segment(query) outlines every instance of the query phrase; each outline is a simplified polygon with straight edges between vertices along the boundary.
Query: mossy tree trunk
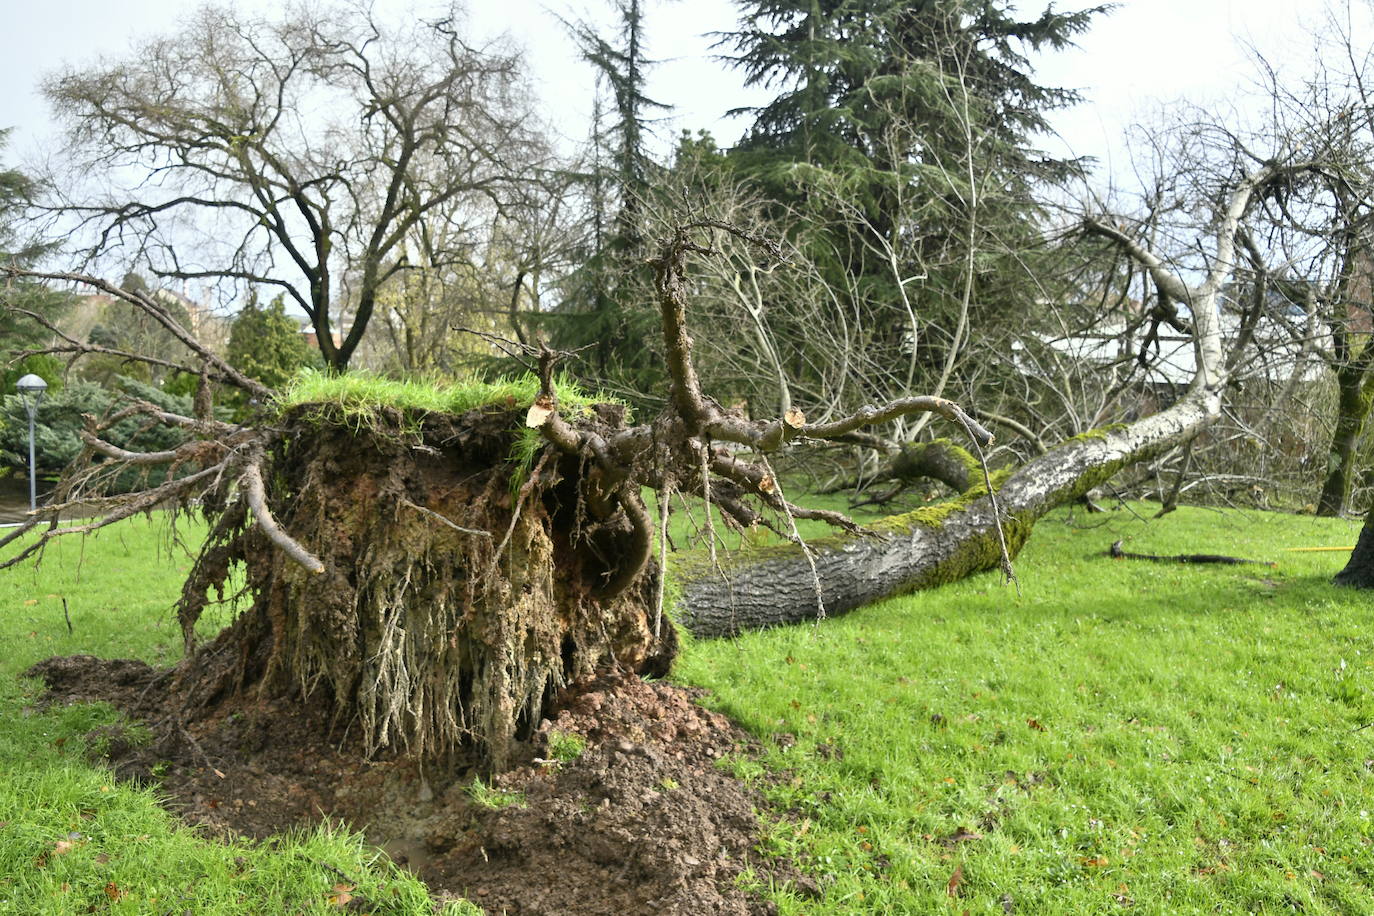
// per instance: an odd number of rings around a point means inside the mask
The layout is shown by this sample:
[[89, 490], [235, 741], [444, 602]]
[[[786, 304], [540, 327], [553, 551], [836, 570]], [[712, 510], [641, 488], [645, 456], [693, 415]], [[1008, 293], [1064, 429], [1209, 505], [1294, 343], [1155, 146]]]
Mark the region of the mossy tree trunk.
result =
[[[1374, 398], [1374, 374], [1371, 370], [1374, 359], [1374, 346], [1366, 342], [1357, 358], [1337, 363], [1334, 369], [1338, 389], [1336, 426], [1332, 437], [1325, 476], [1317, 507], [1318, 516], [1337, 517], [1344, 513], [1348, 506], [1355, 476], [1359, 442]], [[1343, 332], [1337, 335], [1338, 341], [1347, 335]]]
[[726, 636], [746, 630], [816, 619], [822, 613], [833, 616], [882, 598], [957, 581], [973, 573], [997, 568], [1002, 558], [998, 527], [1012, 557], [1026, 542], [1036, 521], [1054, 507], [1073, 501], [1129, 465], [1157, 455], [1192, 436], [1217, 416], [1221, 405], [1217, 396], [1199, 387], [1168, 410], [1125, 427], [1099, 431], [1067, 441], [1018, 469], [996, 487], [996, 509], [985, 487], [976, 487], [941, 511], [922, 509], [888, 518], [871, 527], [870, 533], [839, 535], [809, 544], [806, 551], [791, 545], [746, 552], [713, 569], [705, 562], [679, 568], [678, 619], [696, 636]]
[[958, 494], [963, 494], [981, 480], [981, 468], [979, 462], [964, 448], [957, 445], [948, 439], [937, 439], [932, 441], [906, 444], [890, 461], [887, 471], [888, 478], [906, 485], [922, 479], [938, 480]]
[[874, 437], [873, 447], [881, 451], [893, 450], [877, 472], [867, 477], [843, 480], [826, 488], [823, 493], [854, 492], [850, 499], [851, 507], [886, 504], [919, 481], [932, 480], [943, 484], [956, 494], [963, 494], [980, 482], [982, 473], [980, 462], [966, 449], [945, 438], [897, 445]]

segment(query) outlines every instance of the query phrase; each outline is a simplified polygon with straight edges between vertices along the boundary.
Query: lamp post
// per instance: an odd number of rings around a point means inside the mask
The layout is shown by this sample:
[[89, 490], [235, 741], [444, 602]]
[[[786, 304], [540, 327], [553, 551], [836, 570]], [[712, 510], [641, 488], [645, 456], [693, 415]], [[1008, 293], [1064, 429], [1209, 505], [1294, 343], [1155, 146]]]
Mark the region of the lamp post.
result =
[[40, 377], [34, 374], [27, 374], [19, 379], [16, 386], [28, 414], [29, 426], [30, 510], [36, 510], [36, 472], [35, 449], [35, 421], [38, 408], [48, 387], [46, 382]]

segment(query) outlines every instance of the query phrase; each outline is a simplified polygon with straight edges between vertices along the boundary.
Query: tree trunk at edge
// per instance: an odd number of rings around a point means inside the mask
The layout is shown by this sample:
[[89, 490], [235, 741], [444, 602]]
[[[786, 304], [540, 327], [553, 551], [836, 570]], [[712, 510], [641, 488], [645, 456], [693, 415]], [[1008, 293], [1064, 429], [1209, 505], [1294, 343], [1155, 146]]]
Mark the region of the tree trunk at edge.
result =
[[1357, 446], [1370, 406], [1372, 391], [1367, 390], [1363, 371], [1352, 367], [1337, 367], [1338, 397], [1338, 417], [1329, 452], [1327, 470], [1317, 508], [1317, 516], [1339, 517], [1348, 505], [1354, 478]]
[[1356, 545], [1345, 568], [1333, 578], [1335, 584], [1359, 588], [1374, 588], [1374, 507], [1372, 507], [1366, 518]]

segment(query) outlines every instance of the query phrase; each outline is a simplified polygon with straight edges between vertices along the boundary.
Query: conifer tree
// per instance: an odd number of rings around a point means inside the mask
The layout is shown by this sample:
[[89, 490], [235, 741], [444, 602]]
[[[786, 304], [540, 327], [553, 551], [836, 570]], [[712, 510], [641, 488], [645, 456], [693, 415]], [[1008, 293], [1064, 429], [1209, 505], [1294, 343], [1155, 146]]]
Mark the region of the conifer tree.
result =
[[[1024, 274], [1038, 239], [1036, 195], [1044, 186], [1076, 174], [1083, 163], [1045, 155], [1034, 146], [1050, 112], [1076, 102], [1075, 92], [1040, 85], [1033, 77], [1030, 55], [1044, 48], [1063, 48], [1105, 8], [1062, 13], [1050, 8], [1033, 20], [1019, 20], [1004, 0], [741, 0], [741, 27], [719, 39], [749, 84], [777, 90], [772, 102], [749, 111], [754, 121], [733, 157], [737, 167], [803, 223], [828, 227], [813, 234], [813, 250], [831, 263], [832, 282], [874, 325], [887, 325], [886, 344], [896, 362], [914, 347], [923, 370], [947, 375], [971, 323], [1005, 314], [1026, 314], [1039, 292]], [[921, 315], [919, 327], [907, 317]]]
[[286, 314], [284, 296], [278, 295], [264, 307], [259, 305], [255, 294], [235, 318], [231, 328], [227, 351], [227, 362], [245, 375], [275, 389], [281, 389], [297, 371], [318, 361], [300, 331], [300, 323]]
[[588, 201], [587, 249], [581, 269], [569, 280], [564, 306], [548, 319], [558, 344], [573, 349], [593, 344], [588, 360], [599, 380], [637, 391], [649, 390], [659, 376], [657, 362], [643, 344], [653, 338], [655, 315], [643, 306], [649, 301], [648, 277], [644, 267], [643, 207], [651, 196], [657, 166], [647, 147], [655, 115], [669, 108], [647, 95], [647, 76], [654, 62], [646, 54], [644, 36], [644, 0], [616, 0], [617, 28], [609, 38], [585, 21], [567, 24], [584, 60], [595, 69], [598, 89], [591, 132], [589, 161], [582, 178]]

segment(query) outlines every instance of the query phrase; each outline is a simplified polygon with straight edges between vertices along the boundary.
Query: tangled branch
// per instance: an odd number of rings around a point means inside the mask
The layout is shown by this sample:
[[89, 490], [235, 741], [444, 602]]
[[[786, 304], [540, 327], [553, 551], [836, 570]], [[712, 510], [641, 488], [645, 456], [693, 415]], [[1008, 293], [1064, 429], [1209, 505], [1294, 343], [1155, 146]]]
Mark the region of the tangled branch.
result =
[[[732, 523], [746, 528], [764, 524], [806, 549], [795, 527], [796, 519], [815, 520], [857, 534], [863, 529], [842, 513], [799, 506], [785, 499], [767, 456], [794, 442], [844, 442], [865, 434], [859, 431], [913, 413], [934, 413], [952, 422], [980, 448], [993, 443], [994, 434], [954, 402], [941, 397], [913, 396], [863, 408], [848, 417], [809, 425], [802, 411], [792, 408], [773, 420], [752, 420], [723, 407], [703, 392], [695, 367], [687, 319], [688, 297], [687, 271], [689, 255], [712, 255], [713, 247], [696, 240], [694, 233], [703, 229], [730, 232], [777, 255], [776, 247], [722, 222], [703, 221], [680, 226], [652, 261], [670, 385], [669, 405], [655, 421], [605, 437], [595, 430], [578, 428], [559, 414], [552, 370], [562, 355], [541, 346], [538, 350], [539, 396], [526, 422], [563, 454], [582, 456], [593, 464], [612, 508], [620, 508], [634, 529], [646, 563], [654, 525], [639, 500], [640, 486], [665, 491], [664, 481], [672, 481], [671, 488], [700, 497]], [[750, 506], [750, 502], [773, 509], [789, 521], [786, 527], [775, 526]], [[635, 576], [621, 577], [612, 585], [626, 588]]]

